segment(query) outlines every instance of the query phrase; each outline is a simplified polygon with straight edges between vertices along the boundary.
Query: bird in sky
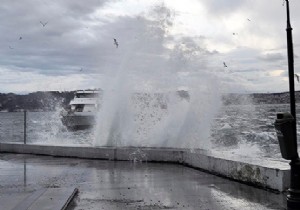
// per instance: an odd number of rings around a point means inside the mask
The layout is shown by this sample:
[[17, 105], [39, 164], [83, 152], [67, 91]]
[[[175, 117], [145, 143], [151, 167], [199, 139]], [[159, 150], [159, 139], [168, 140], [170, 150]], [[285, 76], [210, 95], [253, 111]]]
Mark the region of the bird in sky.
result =
[[231, 33], [234, 35], [238, 35], [238, 33]]
[[22, 37], [20, 35], [19, 40], [22, 40]]
[[116, 46], [116, 48], [118, 48], [118, 44], [119, 45], [116, 39], [114, 37], [114, 43]]
[[282, 6], [286, 5], [285, 4], [285, 0], [283, 0]]
[[9, 46], [9, 49], [15, 49], [13, 47]]
[[252, 21], [248, 18], [247, 19], [248, 21]]
[[298, 82], [299, 84], [299, 75], [298, 74], [294, 74]]
[[228, 67], [224, 61], [223, 63], [224, 67]]
[[41, 20], [40, 22], [44, 28], [46, 26], [48, 22], [43, 23]]
[[82, 69], [81, 67], [80, 72], [83, 71], [83, 67]]

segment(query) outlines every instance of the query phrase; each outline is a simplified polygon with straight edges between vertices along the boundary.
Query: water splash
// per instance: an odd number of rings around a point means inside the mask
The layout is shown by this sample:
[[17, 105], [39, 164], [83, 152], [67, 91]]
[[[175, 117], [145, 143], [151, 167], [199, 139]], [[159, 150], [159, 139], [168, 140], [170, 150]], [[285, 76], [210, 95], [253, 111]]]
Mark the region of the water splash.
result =
[[129, 160], [133, 161], [134, 162], [143, 162], [143, 161], [147, 162], [147, 154], [142, 151], [139, 149], [135, 150], [137, 151], [132, 152], [129, 156]]
[[110, 73], [110, 79], [101, 85], [104, 92], [101, 110], [98, 116], [98, 123], [96, 130], [95, 146], [133, 146], [195, 148], [210, 148], [209, 136], [211, 123], [220, 106], [220, 92], [217, 77], [212, 71], [208, 69], [206, 63], [207, 51], [199, 47], [195, 40], [200, 40], [185, 37], [175, 41], [169, 35], [173, 25], [174, 17], [172, 11], [162, 4], [154, 7], [150, 14], [150, 19], [140, 29], [139, 39], [129, 40], [119, 47], [117, 53], [119, 66]]

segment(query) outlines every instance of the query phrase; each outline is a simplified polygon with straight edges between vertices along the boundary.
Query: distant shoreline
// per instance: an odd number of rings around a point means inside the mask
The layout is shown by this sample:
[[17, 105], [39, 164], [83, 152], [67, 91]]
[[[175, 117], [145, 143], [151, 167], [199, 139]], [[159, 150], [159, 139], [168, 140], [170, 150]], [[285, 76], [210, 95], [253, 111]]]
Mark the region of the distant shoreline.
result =
[[[71, 99], [73, 99], [75, 91], [66, 91], [62, 92], [56, 91], [39, 91], [24, 95], [12, 93], [0, 93], [0, 112], [12, 112], [25, 110], [32, 111], [54, 111], [58, 106], [63, 107], [67, 107]], [[249, 93], [245, 94], [241, 93], [234, 93], [224, 94], [222, 97], [222, 101], [224, 105], [228, 105], [253, 104], [289, 104], [289, 92], [283, 92], [281, 93]], [[296, 103], [300, 103], [300, 90], [295, 92], [296, 99]], [[189, 92], [185, 91], [187, 94]]]

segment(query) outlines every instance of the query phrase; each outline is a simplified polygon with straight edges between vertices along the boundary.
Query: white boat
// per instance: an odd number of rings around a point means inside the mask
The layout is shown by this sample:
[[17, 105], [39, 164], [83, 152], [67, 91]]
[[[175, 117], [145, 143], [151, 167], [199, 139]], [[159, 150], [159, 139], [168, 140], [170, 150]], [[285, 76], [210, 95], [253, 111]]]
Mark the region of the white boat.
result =
[[75, 98], [70, 101], [68, 110], [64, 110], [61, 114], [61, 119], [63, 124], [69, 129], [74, 130], [78, 129], [82, 129], [94, 126], [96, 124], [96, 120], [97, 112], [99, 111], [100, 107], [100, 97], [101, 91], [99, 90], [79, 90], [75, 92]]

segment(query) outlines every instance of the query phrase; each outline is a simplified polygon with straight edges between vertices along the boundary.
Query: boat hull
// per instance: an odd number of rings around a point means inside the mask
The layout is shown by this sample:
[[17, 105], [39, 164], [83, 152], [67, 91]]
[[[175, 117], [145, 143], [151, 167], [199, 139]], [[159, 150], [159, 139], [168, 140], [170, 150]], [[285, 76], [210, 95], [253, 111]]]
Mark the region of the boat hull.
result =
[[64, 117], [63, 115], [61, 119], [64, 126], [65, 125], [68, 129], [72, 130], [76, 130], [89, 128], [95, 126], [96, 122], [96, 117], [94, 116], [85, 116], [69, 115], [65, 115]]

